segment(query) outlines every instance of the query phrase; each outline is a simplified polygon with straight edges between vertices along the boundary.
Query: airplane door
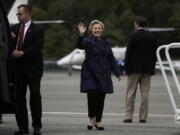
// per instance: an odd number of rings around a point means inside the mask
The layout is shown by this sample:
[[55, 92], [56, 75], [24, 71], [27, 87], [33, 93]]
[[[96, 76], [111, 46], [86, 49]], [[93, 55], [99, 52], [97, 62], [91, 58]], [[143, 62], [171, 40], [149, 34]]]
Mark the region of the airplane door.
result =
[[12, 97], [13, 97], [11, 92], [10, 89], [8, 81], [9, 77], [8, 76], [8, 46], [10, 42], [9, 26], [6, 15], [4, 11], [3, 6], [1, 0], [0, 1], [0, 113], [13, 113], [14, 111], [12, 103]]

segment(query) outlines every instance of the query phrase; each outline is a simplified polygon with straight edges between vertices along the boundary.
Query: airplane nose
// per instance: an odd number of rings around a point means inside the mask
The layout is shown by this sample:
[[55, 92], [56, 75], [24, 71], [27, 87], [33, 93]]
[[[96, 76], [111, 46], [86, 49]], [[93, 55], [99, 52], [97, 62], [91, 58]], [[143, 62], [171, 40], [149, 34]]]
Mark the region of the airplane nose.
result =
[[82, 52], [79, 50], [75, 50], [68, 55], [62, 58], [57, 61], [57, 65], [60, 66], [64, 67], [69, 66], [76, 65], [80, 65], [84, 60], [85, 55], [84, 54], [82, 50]]
[[64, 59], [61, 59], [57, 61], [57, 65], [62, 66], [69, 64], [68, 63], [68, 61]]

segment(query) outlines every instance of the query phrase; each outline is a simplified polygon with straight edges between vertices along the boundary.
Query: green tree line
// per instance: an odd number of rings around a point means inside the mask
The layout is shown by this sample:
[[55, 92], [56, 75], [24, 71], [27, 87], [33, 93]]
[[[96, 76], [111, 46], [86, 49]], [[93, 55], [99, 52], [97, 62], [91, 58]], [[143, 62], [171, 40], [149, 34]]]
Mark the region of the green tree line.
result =
[[[126, 46], [129, 34], [134, 31], [134, 20], [137, 15], [142, 15], [146, 17], [148, 23], [148, 27], [173, 27], [178, 29], [180, 26], [180, 1], [178, 0], [129, 0], [51, 0], [29, 0], [29, 4], [32, 6], [33, 12], [33, 20], [63, 20], [66, 22], [62, 24], [42, 24], [45, 29], [44, 59], [56, 59], [62, 57], [71, 51], [76, 47], [77, 33], [76, 26], [78, 22], [84, 22], [87, 26], [90, 21], [94, 19], [98, 19], [104, 22], [105, 26], [105, 35], [112, 44], [112, 46]], [[178, 30], [171, 32], [161, 32], [153, 33], [156, 35], [159, 45], [174, 42], [180, 41], [180, 31]], [[12, 0], [6, 0], [9, 2], [8, 7], [10, 7], [10, 3], [12, 3]]]

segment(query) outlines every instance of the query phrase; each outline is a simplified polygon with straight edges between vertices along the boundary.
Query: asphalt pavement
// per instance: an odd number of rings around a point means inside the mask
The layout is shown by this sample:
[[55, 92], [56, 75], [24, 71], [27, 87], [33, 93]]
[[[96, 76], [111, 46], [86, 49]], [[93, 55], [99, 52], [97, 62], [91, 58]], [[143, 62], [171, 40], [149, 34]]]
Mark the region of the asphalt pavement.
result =
[[[135, 110], [135, 114], [133, 119], [133, 123], [123, 123], [124, 115], [125, 96], [127, 79], [125, 76], [120, 82], [116, 80], [115, 76], [112, 76], [114, 85], [114, 94], [108, 94], [106, 97], [105, 104], [104, 113], [102, 121], [104, 125], [105, 129], [104, 131], [97, 131], [95, 128], [91, 131], [87, 131], [86, 126], [88, 121], [87, 112], [87, 105], [86, 94], [81, 94], [79, 88], [80, 80], [80, 76], [79, 72], [73, 73], [71, 77], [65, 72], [45, 72], [42, 81], [42, 88], [41, 88], [43, 108], [43, 115], [42, 120], [43, 126], [42, 131], [42, 135], [90, 135], [94, 134], [99, 135], [180, 135], [180, 124], [174, 123], [174, 112], [165, 85], [162, 75], [159, 73], [152, 77], [152, 84], [150, 92], [149, 101], [149, 115], [146, 123], [139, 123], [138, 112], [139, 114], [140, 95], [139, 88], [136, 96]], [[3, 124], [0, 125], [0, 135], [12, 135], [17, 128], [15, 119], [14, 114], [3, 114]], [[177, 92], [174, 84], [170, 76], [170, 81], [172, 82], [173, 94], [176, 102], [180, 107], [180, 96]], [[30, 135], [32, 134], [33, 130], [31, 123], [31, 115], [29, 112], [29, 123]], [[28, 92], [27, 100], [29, 100], [29, 94]]]

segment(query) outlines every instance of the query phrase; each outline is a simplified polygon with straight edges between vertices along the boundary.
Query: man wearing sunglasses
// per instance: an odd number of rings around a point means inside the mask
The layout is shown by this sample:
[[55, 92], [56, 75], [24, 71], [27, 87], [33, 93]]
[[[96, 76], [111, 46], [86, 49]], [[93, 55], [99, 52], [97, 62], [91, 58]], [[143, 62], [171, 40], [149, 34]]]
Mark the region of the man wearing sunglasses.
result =
[[14, 133], [16, 135], [21, 135], [28, 134], [29, 132], [28, 123], [29, 125], [28, 116], [28, 112], [26, 104], [26, 98], [27, 86], [29, 87], [30, 93], [30, 105], [32, 120], [32, 125], [34, 129], [33, 134], [36, 135], [40, 135], [41, 133], [40, 131], [42, 127], [41, 119], [42, 115], [42, 110], [41, 97], [40, 88], [41, 78], [43, 74], [43, 60], [42, 51], [44, 39], [44, 34], [43, 30], [36, 25], [31, 21], [31, 8], [27, 5], [22, 5], [18, 6], [17, 14], [16, 14], [20, 23], [11, 27], [11, 35], [13, 39], [13, 46], [12, 57], [14, 58], [16, 67], [17, 78], [16, 82], [17, 87], [16, 96], [16, 119], [19, 130]]

